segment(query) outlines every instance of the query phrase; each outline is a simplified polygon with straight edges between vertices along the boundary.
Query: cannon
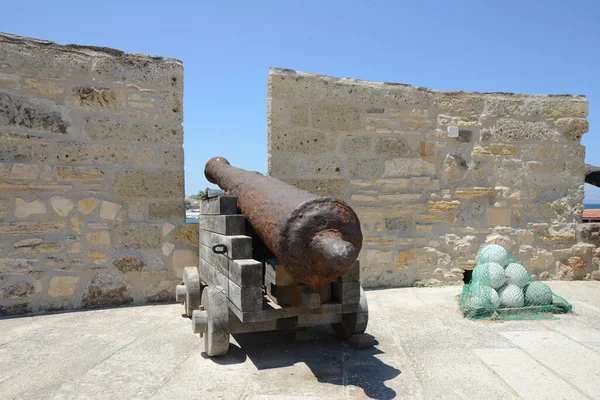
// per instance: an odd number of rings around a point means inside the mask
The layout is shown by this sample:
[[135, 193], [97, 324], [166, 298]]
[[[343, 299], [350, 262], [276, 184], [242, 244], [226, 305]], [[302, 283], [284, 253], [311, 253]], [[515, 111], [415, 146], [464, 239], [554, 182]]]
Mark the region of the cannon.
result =
[[365, 295], [360, 283], [360, 266], [357, 258], [362, 246], [362, 234], [358, 217], [352, 208], [340, 199], [318, 196], [271, 177], [234, 167], [225, 158], [215, 157], [208, 161], [205, 168], [205, 177], [223, 190], [202, 200], [200, 220], [199, 266], [186, 267], [183, 272], [183, 282], [176, 286], [176, 300], [184, 304], [185, 314], [192, 319], [193, 332], [204, 338], [206, 353], [212, 357], [226, 354], [229, 344], [229, 334], [236, 333], [290, 329], [330, 323], [338, 338], [345, 339], [365, 332], [368, 321], [368, 308]]

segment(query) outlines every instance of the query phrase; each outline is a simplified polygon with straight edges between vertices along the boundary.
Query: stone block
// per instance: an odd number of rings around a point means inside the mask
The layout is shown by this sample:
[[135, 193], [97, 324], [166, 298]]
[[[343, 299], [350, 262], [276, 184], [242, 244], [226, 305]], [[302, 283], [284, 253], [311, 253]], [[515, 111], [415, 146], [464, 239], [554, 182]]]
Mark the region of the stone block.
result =
[[546, 122], [532, 122], [503, 119], [499, 119], [492, 131], [493, 138], [497, 141], [502, 142], [509, 142], [529, 140], [534, 140], [559, 141], [561, 137], [561, 133], [555, 130]]
[[169, 169], [183, 169], [184, 161], [184, 153], [182, 147], [171, 147], [169, 148], [161, 148], [159, 151], [159, 166]]
[[20, 198], [15, 198], [15, 218], [27, 218], [33, 215], [42, 215], [47, 214], [47, 210], [45, 205], [41, 200], [36, 200], [29, 202]]
[[436, 155], [435, 148], [435, 143], [429, 142], [419, 142], [418, 145], [418, 152], [421, 157], [432, 157]]
[[368, 136], [347, 136], [342, 139], [342, 152], [347, 155], [356, 156], [361, 156], [368, 155], [372, 154], [371, 148], [371, 144], [372, 138]]
[[95, 144], [83, 143], [75, 141], [62, 141], [57, 143], [57, 150], [56, 148], [57, 159], [62, 162], [76, 164], [99, 164], [108, 165], [127, 164], [133, 159], [133, 147], [125, 145], [115, 145]]
[[307, 104], [293, 104], [290, 108], [290, 121], [292, 126], [299, 127], [308, 127], [309, 123], [309, 110]]
[[40, 170], [38, 165], [31, 164], [15, 163], [12, 167], [9, 176], [11, 180], [34, 180], [38, 178]]
[[100, 272], [88, 283], [86, 292], [82, 295], [82, 305], [86, 308], [104, 306], [115, 306], [132, 303], [133, 299], [130, 294], [128, 285], [126, 282], [119, 278], [106, 272]]
[[107, 79], [113, 79], [126, 83], [135, 89], [139, 89], [139, 86], [158, 87], [165, 89], [183, 91], [183, 65], [179, 60], [156, 57], [140, 56], [121, 52], [117, 57], [109, 55], [95, 58], [95, 62], [92, 70], [95, 76]]
[[473, 148], [471, 155], [474, 158], [499, 157], [509, 157], [517, 155], [517, 151], [515, 146], [507, 144], [490, 144], [485, 147], [477, 146]]
[[429, 201], [427, 204], [428, 211], [433, 212], [439, 212], [444, 213], [453, 212], [459, 209], [461, 202], [457, 200], [453, 201]]
[[107, 201], [103, 201], [100, 208], [100, 219], [114, 220], [117, 216], [122, 207], [120, 204], [115, 203]]
[[173, 243], [165, 242], [162, 247], [162, 251], [165, 256], [170, 256], [170, 255], [173, 251], [175, 247], [175, 246]]
[[512, 210], [508, 208], [489, 208], [487, 211], [487, 217], [488, 225], [492, 226], [503, 225], [510, 226], [512, 219]]
[[543, 99], [542, 103], [544, 116], [549, 118], [572, 117], [586, 117], [588, 114], [588, 101], [583, 96], [548, 96]]
[[436, 93], [434, 102], [436, 107], [440, 113], [446, 113], [452, 115], [478, 115], [483, 112], [484, 104], [484, 97], [480, 95], [460, 92], [441, 92]]
[[284, 179], [285, 182], [299, 188], [321, 196], [328, 196], [340, 198], [343, 198], [346, 192], [348, 185], [348, 181], [344, 179]]
[[182, 224], [178, 226], [172, 238], [173, 240], [193, 246], [198, 246], [199, 242], [199, 224]]
[[[93, 250], [95, 251], [90, 251], [88, 254], [88, 259], [95, 264], [98, 265], [104, 264], [107, 260], [108, 256], [105, 251]], [[56, 262], [51, 264], [52, 265], [58, 265], [64, 262], [64, 260], [60, 259], [59, 258]]]
[[87, 233], [86, 238], [90, 245], [95, 246], [109, 246], [111, 243], [110, 235], [109, 231], [98, 231], [94, 232], [91, 232]]
[[494, 197], [495, 193], [495, 189], [488, 187], [475, 187], [471, 188], [457, 188], [455, 192], [455, 197], [459, 199], [490, 199]]
[[162, 114], [167, 121], [178, 122], [183, 122], [183, 115], [182, 92], [161, 92], [159, 99], [159, 103]]
[[417, 158], [398, 158], [390, 160], [385, 160], [383, 177], [408, 176], [430, 176], [435, 174], [435, 166], [433, 163]]
[[161, 242], [161, 237], [159, 227], [155, 225], [147, 224], [123, 224], [115, 228], [116, 240], [115, 240], [117, 248], [128, 249], [159, 249]]
[[0, 161], [12, 161], [22, 163], [33, 161], [37, 161], [44, 163], [53, 158], [53, 147], [48, 137], [42, 135], [31, 133], [22, 133], [9, 131], [7, 134], [0, 130]]
[[541, 160], [541, 161], [562, 159], [563, 155], [563, 146], [559, 144], [549, 143], [537, 143], [533, 144], [523, 144], [521, 147], [521, 157], [525, 160]]
[[146, 264], [141, 257], [137, 256], [124, 256], [126, 257], [121, 257], [113, 261], [113, 265], [122, 273], [135, 272], [139, 272], [143, 270], [146, 266]]
[[76, 289], [78, 283], [81, 277], [75, 276], [55, 276], [50, 281], [50, 286], [48, 291], [48, 295], [53, 298], [60, 297], [69, 297], [73, 295]]
[[144, 221], [148, 219], [149, 215], [149, 208], [147, 204], [143, 203], [128, 204], [128, 217], [133, 221]]
[[542, 104], [540, 100], [536, 98], [530, 98], [523, 96], [510, 95], [506, 97], [496, 96], [486, 96], [485, 101], [485, 105], [483, 113], [486, 119], [496, 118], [529, 117], [538, 118], [542, 116]]
[[384, 156], [402, 156], [410, 154], [410, 148], [405, 140], [401, 138], [393, 137], [379, 137], [375, 139], [375, 153], [373, 154]]
[[495, 163], [493, 170], [493, 178], [496, 185], [506, 186], [510, 187], [521, 186], [523, 182], [523, 163], [520, 161], [507, 160], [500, 163]]
[[51, 205], [54, 210], [58, 215], [62, 217], [66, 217], [70, 214], [73, 209], [75, 205], [74, 201], [70, 199], [59, 196], [53, 196], [50, 200]]
[[72, 217], [70, 221], [72, 231], [77, 234], [81, 234], [82, 233], [83, 223], [82, 219], [78, 217]]
[[315, 159], [309, 161], [305, 160], [298, 160], [296, 168], [297, 175], [305, 177], [309, 176], [320, 177], [340, 177], [343, 173], [343, 160], [338, 157], [323, 157]]
[[135, 166], [141, 168], [152, 168], [158, 165], [157, 149], [150, 147], [139, 147], [135, 149], [134, 160]]
[[0, 289], [0, 299], [21, 299], [29, 297], [39, 290], [39, 284], [35, 286], [35, 282], [31, 282], [22, 280], [11, 284]]
[[52, 133], [62, 134], [66, 134], [71, 123], [68, 117], [66, 108], [62, 107], [51, 101], [31, 97], [8, 93], [0, 91], [0, 124], [9, 127], [20, 127]]
[[79, 212], [85, 215], [87, 215], [91, 214], [95, 210], [99, 203], [98, 199], [93, 198], [89, 198], [87, 199], [78, 201], [77, 204], [77, 208]]
[[125, 107], [125, 92], [122, 91], [104, 87], [88, 86], [74, 87], [69, 95], [69, 101], [72, 107], [76, 109], [81, 109], [86, 111], [99, 112], [122, 113]]
[[184, 194], [183, 172], [169, 171], [164, 171], [121, 170], [116, 171], [113, 183], [117, 197], [123, 199], [140, 199], [183, 198]]
[[57, 174], [58, 180], [69, 181], [103, 181], [105, 177], [105, 173], [102, 169], [95, 167], [57, 167]]
[[65, 224], [61, 222], [44, 222], [40, 223], [34, 222], [18, 222], [12, 223], [0, 224], [0, 234], [7, 234], [15, 236], [37, 234], [45, 234], [54, 233], [61, 230], [65, 227]]
[[175, 227], [176, 226], [170, 223], [166, 222], [163, 224], [162, 231], [162, 235], [165, 236], [169, 235], [173, 230]]
[[562, 131], [563, 135], [569, 140], [578, 142], [585, 133], [589, 131], [589, 125], [588, 121], [584, 118], [561, 118], [556, 121], [556, 125], [558, 129]]
[[360, 129], [360, 111], [359, 109], [347, 106], [323, 104], [316, 104], [311, 107], [312, 127], [319, 130], [331, 132], [342, 132], [355, 131]]
[[173, 218], [182, 219], [182, 221], [185, 216], [185, 207], [183, 201], [171, 201], [167, 202], [161, 202], [151, 203], [148, 205], [149, 213], [149, 218], [152, 220], [165, 220]]
[[565, 178], [566, 172], [566, 166], [564, 162], [528, 162], [525, 166], [525, 177], [527, 182], [534, 186], [543, 187], [551, 187], [556, 186], [557, 179]]
[[468, 164], [464, 158], [457, 154], [453, 155], [449, 154], [445, 158], [442, 167], [441, 180], [445, 183], [452, 183], [457, 182], [463, 180], [467, 172], [468, 168]]
[[336, 148], [336, 140], [334, 136], [324, 133], [304, 130], [283, 128], [274, 126], [271, 126], [269, 130], [269, 136], [268, 140], [270, 145], [269, 152], [272, 156], [273, 153], [282, 153], [298, 155], [306, 155], [315, 157], [333, 153]]
[[10, 206], [10, 201], [8, 200], [0, 199], [0, 221], [1, 221], [7, 216]]
[[383, 164], [381, 159], [377, 158], [356, 158], [352, 157], [347, 159], [347, 164], [348, 172], [351, 177], [365, 178], [372, 177], [376, 177], [381, 176], [383, 168]]

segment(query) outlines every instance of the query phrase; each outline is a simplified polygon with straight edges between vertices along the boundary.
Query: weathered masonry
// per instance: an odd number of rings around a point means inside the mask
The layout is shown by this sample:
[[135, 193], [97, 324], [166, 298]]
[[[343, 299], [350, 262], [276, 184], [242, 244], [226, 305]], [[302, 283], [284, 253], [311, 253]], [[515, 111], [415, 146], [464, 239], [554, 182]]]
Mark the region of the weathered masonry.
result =
[[197, 264], [197, 226], [184, 225], [184, 198], [182, 108], [183, 68], [179, 60], [128, 54], [112, 49], [71, 45], [61, 46], [51, 42], [0, 34], [0, 316], [35, 311], [172, 300], [172, 286], [179, 281], [184, 266]]
[[352, 205], [360, 217], [365, 238], [361, 258], [363, 286], [397, 286], [460, 281], [464, 271], [473, 268], [477, 251], [485, 243], [501, 244], [511, 251], [540, 279], [582, 279], [599, 276], [600, 252], [598, 234], [580, 225], [583, 206], [585, 166], [585, 148], [579, 144], [581, 136], [588, 131], [588, 103], [584, 97], [567, 95], [547, 96], [498, 93], [442, 92], [400, 84], [369, 82], [336, 78], [273, 68], [268, 79], [269, 174], [315, 193], [341, 197]]

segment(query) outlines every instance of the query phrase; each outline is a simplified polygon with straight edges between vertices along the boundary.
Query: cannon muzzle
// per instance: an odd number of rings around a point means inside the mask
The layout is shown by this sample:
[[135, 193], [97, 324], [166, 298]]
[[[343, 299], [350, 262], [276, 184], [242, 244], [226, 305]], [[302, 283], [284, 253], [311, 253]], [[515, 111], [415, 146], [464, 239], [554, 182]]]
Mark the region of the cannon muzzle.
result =
[[335, 280], [351, 268], [355, 262], [362, 247], [362, 234], [358, 217], [352, 208], [340, 199], [319, 196], [292, 186], [277, 179], [231, 166], [225, 158], [215, 157], [208, 161], [205, 168], [205, 175], [208, 180], [227, 192], [238, 197], [238, 207], [245, 215], [260, 238], [279, 260], [296, 282], [312, 285], [321, 285]]

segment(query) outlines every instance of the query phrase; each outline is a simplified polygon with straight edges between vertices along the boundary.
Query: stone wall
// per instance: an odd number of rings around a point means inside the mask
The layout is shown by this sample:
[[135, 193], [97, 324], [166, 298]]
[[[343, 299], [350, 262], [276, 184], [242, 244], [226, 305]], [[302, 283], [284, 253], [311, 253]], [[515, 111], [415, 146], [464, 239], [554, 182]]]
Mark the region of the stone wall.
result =
[[63, 46], [45, 41], [0, 34], [0, 315], [37, 311], [169, 300], [173, 298], [173, 287], [184, 265], [197, 265], [197, 226], [184, 225], [184, 197], [182, 109], [183, 67], [179, 60], [128, 54], [112, 49], [71, 45]]
[[398, 286], [461, 281], [464, 271], [474, 267], [477, 250], [486, 243], [498, 243], [509, 249], [540, 279], [584, 279], [598, 269], [598, 258], [593, 260], [596, 245], [583, 241], [577, 228], [582, 212], [585, 149], [579, 140], [588, 129], [588, 103], [584, 97], [566, 95], [546, 96], [497, 93], [441, 92], [394, 83], [379, 83], [335, 78], [274, 68], [268, 77], [268, 96], [269, 174], [317, 194], [341, 197], [354, 207], [361, 219], [365, 245], [360, 255], [364, 286]]

